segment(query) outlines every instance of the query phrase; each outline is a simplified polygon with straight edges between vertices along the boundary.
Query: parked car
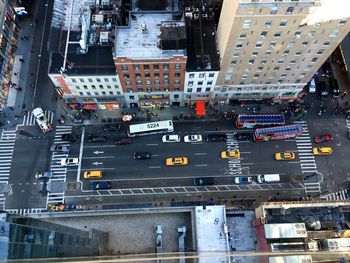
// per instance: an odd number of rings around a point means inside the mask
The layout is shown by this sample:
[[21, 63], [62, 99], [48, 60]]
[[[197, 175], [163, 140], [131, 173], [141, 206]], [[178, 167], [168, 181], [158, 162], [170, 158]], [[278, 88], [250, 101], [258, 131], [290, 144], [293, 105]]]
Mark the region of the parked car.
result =
[[91, 142], [106, 142], [107, 140], [107, 136], [105, 135], [89, 135], [88, 137], [88, 141]]
[[316, 143], [320, 143], [324, 142], [331, 141], [334, 139], [330, 134], [323, 134], [325, 135], [320, 135], [314, 136], [314, 142]]
[[253, 139], [251, 138], [253, 138], [251, 133], [235, 133], [233, 136], [235, 140], [242, 141], [248, 141]]
[[102, 178], [103, 176], [103, 172], [99, 170], [88, 170], [90, 171], [85, 171], [83, 175], [84, 178], [87, 179], [93, 179]]
[[181, 137], [180, 136], [176, 134], [171, 134], [173, 135], [166, 135], [162, 136], [162, 142], [165, 143], [179, 142], [181, 141]]
[[150, 159], [151, 154], [148, 152], [137, 152], [133, 153], [133, 159], [135, 160], [139, 160]]
[[61, 159], [60, 163], [62, 166], [66, 166], [77, 165], [79, 164], [79, 159], [77, 158], [64, 158], [62, 159]]
[[321, 97], [328, 97], [328, 89], [326, 83], [327, 82], [321, 81], [316, 84], [317, 88], [318, 95]]
[[222, 159], [229, 159], [227, 158], [231, 159], [240, 158], [240, 151], [236, 149], [234, 150], [228, 150], [222, 151], [220, 155]]
[[115, 144], [118, 145], [127, 145], [132, 143], [132, 142], [131, 138], [127, 137], [119, 137], [115, 140]]
[[117, 132], [121, 130], [121, 124], [117, 124], [119, 125], [105, 125], [103, 128], [104, 132]]
[[234, 183], [237, 184], [250, 184], [254, 182], [254, 178], [251, 176], [236, 176], [238, 177], [234, 177]]
[[294, 152], [277, 152], [279, 153], [275, 153], [275, 159], [278, 160], [294, 160], [296, 155], [295, 154]]
[[111, 182], [92, 182], [91, 185], [91, 189], [94, 190], [99, 190], [110, 189], [111, 187]]
[[202, 140], [202, 136], [200, 135], [187, 135], [185, 136], [184, 137], [184, 142], [188, 143], [191, 142], [201, 142]]
[[188, 163], [188, 158], [186, 157], [174, 157], [170, 158], [167, 158], [166, 161], [166, 166], [184, 166], [188, 165], [189, 161]]
[[35, 174], [35, 178], [38, 179], [48, 179], [53, 177], [53, 173], [50, 171], [46, 171], [48, 172], [38, 172]]
[[208, 134], [206, 139], [208, 140], [206, 141], [215, 142], [223, 142], [227, 141], [227, 135], [225, 134]]
[[331, 155], [333, 150], [332, 149], [331, 147], [317, 147], [313, 148], [313, 154], [316, 155]]
[[64, 153], [69, 154], [70, 150], [70, 145], [68, 144], [56, 144], [51, 146], [51, 151], [54, 152]]
[[214, 177], [201, 177], [197, 178], [194, 178], [193, 183], [196, 187], [197, 186], [214, 185]]
[[333, 78], [333, 80], [332, 78], [329, 82], [330, 86], [330, 91], [332, 96], [334, 97], [338, 97], [340, 94], [340, 92], [338, 82], [337, 80]]
[[79, 137], [73, 134], [63, 134], [61, 138], [62, 138], [63, 141], [67, 141], [73, 143], [79, 143], [80, 141]]

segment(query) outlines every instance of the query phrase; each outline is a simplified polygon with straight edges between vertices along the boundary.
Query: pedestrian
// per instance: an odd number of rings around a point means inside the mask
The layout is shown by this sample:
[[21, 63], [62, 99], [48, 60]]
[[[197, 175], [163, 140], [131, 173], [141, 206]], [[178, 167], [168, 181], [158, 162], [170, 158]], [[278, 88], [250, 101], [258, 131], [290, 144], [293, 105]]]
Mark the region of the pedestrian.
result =
[[23, 59], [19, 59], [20, 62], [24, 63], [24, 60]]
[[14, 73], [15, 76], [17, 76], [17, 73]]
[[22, 37], [19, 38], [22, 40], [24, 40], [24, 38]]

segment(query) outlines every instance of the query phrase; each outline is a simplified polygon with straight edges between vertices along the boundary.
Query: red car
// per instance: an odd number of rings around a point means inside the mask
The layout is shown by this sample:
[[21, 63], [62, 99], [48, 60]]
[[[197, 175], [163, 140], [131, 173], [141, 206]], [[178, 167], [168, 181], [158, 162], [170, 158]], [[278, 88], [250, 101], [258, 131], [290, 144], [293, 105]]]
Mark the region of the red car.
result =
[[324, 135], [318, 135], [314, 137], [314, 142], [316, 143], [320, 143], [330, 141], [334, 140], [333, 139], [333, 138], [330, 134], [326, 134]]

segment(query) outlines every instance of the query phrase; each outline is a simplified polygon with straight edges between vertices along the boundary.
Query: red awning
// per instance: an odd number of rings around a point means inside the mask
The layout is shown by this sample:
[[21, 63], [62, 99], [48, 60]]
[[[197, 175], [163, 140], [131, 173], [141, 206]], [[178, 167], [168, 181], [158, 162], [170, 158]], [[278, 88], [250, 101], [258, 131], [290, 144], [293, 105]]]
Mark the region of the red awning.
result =
[[97, 105], [95, 104], [85, 104], [81, 107], [84, 109], [97, 109]]
[[197, 116], [204, 116], [205, 114], [205, 102], [201, 102], [203, 101], [199, 102], [196, 102], [196, 112]]

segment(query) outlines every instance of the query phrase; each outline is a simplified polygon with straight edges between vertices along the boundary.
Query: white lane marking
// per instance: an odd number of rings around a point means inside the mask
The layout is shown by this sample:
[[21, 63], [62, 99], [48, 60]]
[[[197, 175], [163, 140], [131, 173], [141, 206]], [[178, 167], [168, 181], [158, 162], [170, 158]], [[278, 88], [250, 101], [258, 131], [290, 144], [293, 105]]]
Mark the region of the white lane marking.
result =
[[193, 155], [207, 155], [207, 153], [196, 153]]
[[253, 152], [251, 152], [241, 152], [239, 153], [249, 154]]
[[254, 165], [254, 163], [241, 163], [241, 165]]
[[155, 157], [159, 156], [160, 155], [153, 154], [150, 156]]
[[301, 162], [295, 161], [290, 161], [292, 162], [288, 162], [286, 163], [295, 164], [293, 163], [299, 164]]
[[[79, 159], [79, 163], [77, 171], [77, 180], [75, 181], [79, 182], [81, 170], [82, 160], [84, 144], [85, 131], [85, 127], [83, 125], [82, 129], [82, 133], [80, 146]], [[66, 182], [66, 178], [65, 176], [65, 180]], [[67, 171], [68, 173], [68, 168]]]
[[85, 155], [83, 159], [85, 160], [86, 159], [98, 159], [111, 158], [115, 158], [115, 156], [99, 156], [85, 157]]
[[162, 167], [160, 166], [149, 166], [149, 168], [153, 169], [160, 168]]
[[85, 145], [84, 148], [95, 148], [110, 147], [116, 147], [116, 145], [97, 145], [99, 146], [93, 145]]
[[160, 144], [146, 144], [146, 146], [158, 146]]
[[[109, 168], [99, 167], [98, 170], [114, 170], [117, 168]], [[81, 171], [88, 171], [92, 169], [90, 169], [81, 169]]]
[[194, 165], [198, 167], [204, 167], [209, 165], [207, 164], [200, 164], [198, 165]]

